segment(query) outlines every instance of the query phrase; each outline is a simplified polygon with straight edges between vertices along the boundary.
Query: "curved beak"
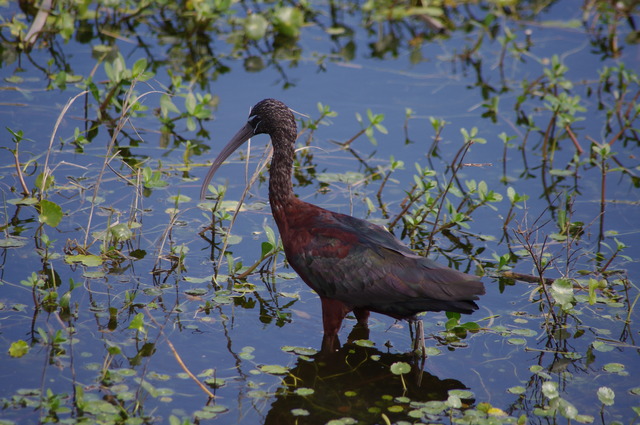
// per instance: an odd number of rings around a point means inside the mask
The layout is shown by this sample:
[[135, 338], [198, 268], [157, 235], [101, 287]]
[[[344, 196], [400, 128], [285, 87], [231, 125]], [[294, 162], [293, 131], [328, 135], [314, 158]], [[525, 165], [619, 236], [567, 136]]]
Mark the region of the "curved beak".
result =
[[232, 137], [232, 138], [222, 150], [209, 169], [203, 181], [200, 193], [200, 200], [204, 199], [206, 194], [207, 188], [215, 173], [225, 160], [239, 147], [254, 135], [254, 130], [248, 122]]

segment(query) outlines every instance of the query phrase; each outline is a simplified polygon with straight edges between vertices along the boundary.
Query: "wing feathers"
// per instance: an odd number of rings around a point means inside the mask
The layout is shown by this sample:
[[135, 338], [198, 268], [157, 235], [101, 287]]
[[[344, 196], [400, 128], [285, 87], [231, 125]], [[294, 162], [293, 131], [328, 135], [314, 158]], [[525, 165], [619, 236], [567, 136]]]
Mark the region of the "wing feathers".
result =
[[[313, 223], [308, 223], [306, 229], [297, 229], [300, 237], [308, 242], [288, 250], [287, 255], [290, 263], [308, 285], [324, 297], [337, 299], [352, 307], [360, 307], [399, 318], [410, 317], [421, 311], [449, 311], [469, 313], [479, 308], [473, 301], [485, 292], [483, 284], [475, 277], [441, 265], [431, 260], [417, 255], [383, 228], [368, 222], [344, 215], [322, 210]], [[306, 233], [307, 237], [302, 238], [302, 232]]]

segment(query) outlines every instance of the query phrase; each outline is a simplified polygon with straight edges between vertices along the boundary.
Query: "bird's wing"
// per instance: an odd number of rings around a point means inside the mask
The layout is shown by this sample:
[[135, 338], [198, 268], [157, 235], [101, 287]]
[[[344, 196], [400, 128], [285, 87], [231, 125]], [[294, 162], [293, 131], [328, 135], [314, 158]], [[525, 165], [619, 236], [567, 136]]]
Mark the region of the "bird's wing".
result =
[[304, 228], [295, 229], [299, 242], [294, 244], [287, 254], [290, 263], [306, 282], [321, 296], [338, 299], [353, 307], [361, 307], [398, 317], [412, 316], [421, 311], [451, 311], [470, 312], [478, 307], [472, 301], [485, 292], [482, 283], [475, 277], [449, 268], [416, 254], [383, 228], [368, 222], [345, 215], [323, 210], [314, 215], [314, 219], [306, 222]]

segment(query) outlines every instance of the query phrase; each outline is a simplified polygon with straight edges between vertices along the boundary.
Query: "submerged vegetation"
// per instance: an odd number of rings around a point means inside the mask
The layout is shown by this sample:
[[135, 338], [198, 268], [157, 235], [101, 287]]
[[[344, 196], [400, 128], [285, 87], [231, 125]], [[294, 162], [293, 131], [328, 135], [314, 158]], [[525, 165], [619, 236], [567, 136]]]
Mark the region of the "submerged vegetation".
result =
[[[192, 423], [210, 419], [225, 423], [321, 424], [500, 423], [636, 423], [640, 414], [638, 319], [638, 241], [640, 85], [638, 74], [638, 6], [635, 2], [584, 1], [579, 12], [562, 2], [337, 2], [157, 1], [75, 2], [0, 2], [0, 63], [2, 71], [2, 203], [0, 283], [1, 423]], [[454, 314], [426, 315], [427, 363], [410, 353], [406, 325], [374, 317], [371, 331], [345, 325], [346, 343], [335, 353], [318, 352], [322, 327], [314, 296], [288, 266], [268, 212], [265, 183], [269, 151], [249, 147], [242, 155], [242, 171], [231, 164], [224, 172], [237, 178], [215, 180], [204, 203], [194, 199], [207, 162], [223, 141], [217, 133], [231, 119], [242, 122], [245, 111], [229, 106], [232, 89], [258, 80], [283, 97], [295, 92], [302, 108], [294, 177], [297, 194], [314, 202], [383, 224], [418, 252], [466, 272], [482, 275], [489, 292], [480, 302], [483, 309], [469, 318]], [[334, 82], [349, 103], [326, 102], [326, 92], [295, 91], [307, 81], [353, 68], [352, 80]], [[359, 84], [386, 65], [376, 102]], [[384, 89], [389, 79], [409, 88], [405, 98]], [[248, 106], [258, 100], [249, 88], [242, 95]], [[421, 84], [428, 77], [438, 81], [436, 91]], [[442, 115], [423, 113], [430, 101]], [[463, 87], [449, 85], [452, 72]], [[341, 121], [346, 109], [356, 117]]]

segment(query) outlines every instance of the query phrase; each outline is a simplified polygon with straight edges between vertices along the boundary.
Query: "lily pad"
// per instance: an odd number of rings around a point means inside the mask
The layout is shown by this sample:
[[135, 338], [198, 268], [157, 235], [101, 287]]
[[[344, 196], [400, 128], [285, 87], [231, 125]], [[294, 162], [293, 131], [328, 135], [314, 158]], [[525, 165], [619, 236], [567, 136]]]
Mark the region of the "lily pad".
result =
[[609, 363], [605, 365], [604, 365], [603, 369], [608, 372], [621, 374], [622, 373], [626, 373], [624, 364], [618, 363]]
[[81, 254], [77, 255], [69, 255], [65, 256], [65, 260], [68, 264], [77, 263], [81, 263], [85, 266], [89, 267], [93, 267], [101, 265], [103, 263], [103, 259], [101, 257], [94, 255], [84, 255]]
[[262, 372], [275, 375], [281, 375], [289, 373], [289, 369], [285, 367], [278, 365], [264, 365], [259, 368]]
[[27, 242], [25, 239], [12, 237], [8, 237], [6, 238], [0, 239], [0, 248], [19, 248], [24, 246]]
[[405, 374], [410, 372], [411, 368], [409, 364], [405, 362], [396, 362], [391, 365], [390, 369], [392, 373], [396, 375], [400, 375]]
[[311, 388], [306, 388], [302, 387], [304, 388], [297, 388], [295, 391], [296, 394], [302, 396], [308, 396], [314, 394], [315, 390]]

